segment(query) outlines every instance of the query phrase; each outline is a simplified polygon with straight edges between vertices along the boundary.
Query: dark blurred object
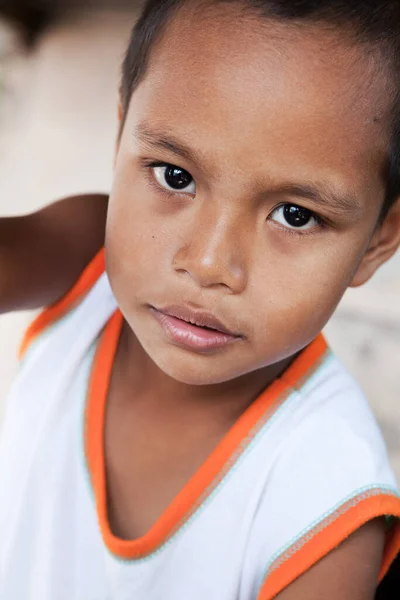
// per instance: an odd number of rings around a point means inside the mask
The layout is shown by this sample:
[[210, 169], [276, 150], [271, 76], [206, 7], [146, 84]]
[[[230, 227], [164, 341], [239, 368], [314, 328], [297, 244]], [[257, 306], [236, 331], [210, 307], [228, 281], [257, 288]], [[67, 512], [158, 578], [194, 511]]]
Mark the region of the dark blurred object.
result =
[[40, 34], [57, 16], [61, 15], [69, 10], [84, 10], [88, 8], [92, 10], [104, 8], [116, 9], [123, 8], [132, 8], [140, 4], [141, 0], [0, 0], [0, 17], [6, 18], [19, 28], [27, 45], [32, 46]]
[[381, 583], [375, 596], [375, 600], [400, 600], [400, 553], [397, 558], [392, 565], [390, 570], [384, 579]]
[[51, 21], [54, 17], [61, 3], [57, 0], [0, 0], [0, 15], [19, 28], [27, 45], [30, 46], [34, 43], [37, 37], [41, 32]]

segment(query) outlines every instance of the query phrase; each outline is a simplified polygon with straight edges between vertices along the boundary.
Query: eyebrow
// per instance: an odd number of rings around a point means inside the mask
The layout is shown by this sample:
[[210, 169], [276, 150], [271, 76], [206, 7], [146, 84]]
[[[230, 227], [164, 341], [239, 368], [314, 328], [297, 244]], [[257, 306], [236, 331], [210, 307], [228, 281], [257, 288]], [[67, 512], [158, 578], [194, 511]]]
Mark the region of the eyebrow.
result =
[[163, 132], [151, 129], [146, 123], [139, 123], [134, 130], [135, 137], [140, 140], [144, 144], [156, 148], [174, 153], [174, 154], [192, 162], [196, 162], [201, 158], [187, 146], [177, 140], [167, 132]]
[[[356, 218], [361, 216], [364, 210], [360, 201], [356, 196], [349, 193], [342, 193], [337, 191], [333, 186], [326, 182], [306, 183], [295, 183], [289, 182], [284, 184], [279, 184], [270, 188], [267, 192], [268, 196], [274, 195], [291, 196], [309, 200], [323, 208], [327, 208], [335, 212]], [[193, 163], [198, 163], [205, 162], [203, 157], [198, 153], [194, 152], [190, 147], [177, 140], [167, 131], [161, 131], [155, 130], [142, 122], [137, 125], [134, 131], [135, 137], [142, 143], [147, 146], [170, 152], [187, 160]]]

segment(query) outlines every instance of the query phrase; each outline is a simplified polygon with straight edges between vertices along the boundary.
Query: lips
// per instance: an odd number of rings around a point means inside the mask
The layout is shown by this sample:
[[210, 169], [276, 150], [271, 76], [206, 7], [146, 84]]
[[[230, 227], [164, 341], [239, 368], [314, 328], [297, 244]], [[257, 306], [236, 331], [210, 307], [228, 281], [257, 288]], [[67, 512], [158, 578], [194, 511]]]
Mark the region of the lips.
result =
[[153, 307], [149, 307], [152, 313], [163, 329], [168, 338], [174, 343], [192, 350], [203, 351], [210, 351], [220, 349], [236, 341], [243, 339], [241, 335], [228, 329], [224, 324], [211, 313], [207, 311], [197, 310], [193, 310], [184, 306], [170, 306], [159, 309]]

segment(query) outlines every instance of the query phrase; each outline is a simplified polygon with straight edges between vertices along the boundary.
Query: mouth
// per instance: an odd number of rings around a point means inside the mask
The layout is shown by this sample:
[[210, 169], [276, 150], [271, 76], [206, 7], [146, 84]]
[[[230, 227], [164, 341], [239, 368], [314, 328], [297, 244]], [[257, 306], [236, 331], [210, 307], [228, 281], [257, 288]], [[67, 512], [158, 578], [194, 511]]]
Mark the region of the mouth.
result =
[[236, 341], [243, 339], [243, 336], [230, 330], [210, 312], [190, 309], [184, 306], [173, 306], [160, 309], [150, 306], [150, 311], [161, 326], [169, 339], [174, 343], [188, 349], [203, 352], [211, 351], [223, 348]]

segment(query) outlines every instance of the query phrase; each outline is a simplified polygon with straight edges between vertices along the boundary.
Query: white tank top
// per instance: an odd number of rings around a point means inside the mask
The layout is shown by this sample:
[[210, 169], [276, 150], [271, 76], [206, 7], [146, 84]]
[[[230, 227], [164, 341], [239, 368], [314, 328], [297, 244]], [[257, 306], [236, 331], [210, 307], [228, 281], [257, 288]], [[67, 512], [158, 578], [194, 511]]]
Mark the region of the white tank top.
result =
[[118, 539], [110, 530], [107, 515], [103, 436], [107, 389], [122, 320], [104, 270], [104, 255], [102, 251], [85, 271], [73, 290], [60, 303], [43, 312], [30, 328], [23, 344], [24, 358], [8, 400], [6, 419], [0, 441], [0, 598], [10, 600], [269, 600], [367, 521], [382, 515], [388, 516], [388, 533], [380, 577], [384, 576], [400, 548], [400, 498], [379, 429], [362, 393], [319, 336], [269, 388], [250, 406], [144, 537], [130, 541]]

